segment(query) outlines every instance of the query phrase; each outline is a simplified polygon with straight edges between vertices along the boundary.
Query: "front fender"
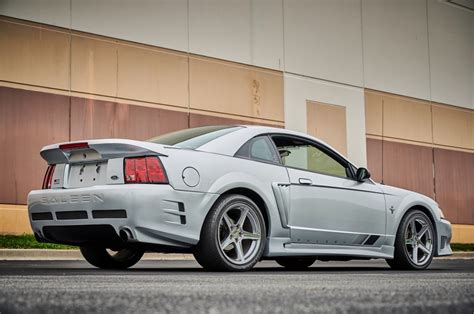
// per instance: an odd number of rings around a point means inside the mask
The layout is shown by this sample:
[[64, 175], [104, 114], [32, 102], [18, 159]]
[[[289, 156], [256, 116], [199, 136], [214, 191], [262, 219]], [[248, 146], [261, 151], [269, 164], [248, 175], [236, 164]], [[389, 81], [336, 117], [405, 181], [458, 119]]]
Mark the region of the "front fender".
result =
[[436, 232], [437, 223], [440, 219], [440, 213], [437, 204], [432, 200], [422, 195], [412, 192], [406, 191], [408, 192], [401, 195], [386, 195], [386, 204], [388, 212], [387, 227], [387, 237], [392, 240], [392, 246], [394, 242], [396, 234], [402, 219], [409, 210], [415, 207], [422, 207], [427, 209], [434, 221], [433, 224]]

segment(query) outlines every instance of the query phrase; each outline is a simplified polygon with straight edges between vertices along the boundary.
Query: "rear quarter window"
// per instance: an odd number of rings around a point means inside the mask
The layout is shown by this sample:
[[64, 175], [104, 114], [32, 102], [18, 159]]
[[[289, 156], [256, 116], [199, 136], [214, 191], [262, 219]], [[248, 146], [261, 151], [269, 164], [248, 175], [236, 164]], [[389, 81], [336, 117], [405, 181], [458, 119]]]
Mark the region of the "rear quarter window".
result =
[[279, 160], [274, 149], [273, 148], [271, 143], [267, 136], [259, 136], [250, 140], [243, 145], [238, 151], [235, 155], [237, 157], [241, 157], [258, 161], [270, 162], [275, 163], [279, 163]]

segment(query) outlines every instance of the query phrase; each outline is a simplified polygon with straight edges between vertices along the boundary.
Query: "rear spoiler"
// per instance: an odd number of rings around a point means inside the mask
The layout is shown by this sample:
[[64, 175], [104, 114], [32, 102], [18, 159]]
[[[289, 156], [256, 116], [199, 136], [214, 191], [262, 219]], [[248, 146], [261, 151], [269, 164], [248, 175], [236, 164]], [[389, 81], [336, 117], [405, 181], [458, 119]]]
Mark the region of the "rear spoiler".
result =
[[99, 139], [101, 140], [78, 141], [54, 144], [43, 147], [40, 153], [41, 157], [49, 164], [78, 163], [86, 163], [107, 160], [113, 158], [130, 157], [137, 156], [150, 155], [167, 156], [158, 152], [157, 149], [163, 149], [163, 145], [147, 142], [123, 139]]

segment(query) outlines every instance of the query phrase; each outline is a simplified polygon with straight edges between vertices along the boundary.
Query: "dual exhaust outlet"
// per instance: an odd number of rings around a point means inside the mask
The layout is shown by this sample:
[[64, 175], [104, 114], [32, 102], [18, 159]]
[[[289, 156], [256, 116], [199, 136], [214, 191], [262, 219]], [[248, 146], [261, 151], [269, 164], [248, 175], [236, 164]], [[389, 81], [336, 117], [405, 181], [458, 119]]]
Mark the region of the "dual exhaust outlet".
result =
[[126, 227], [119, 229], [119, 236], [123, 242], [129, 242], [134, 239], [132, 231], [127, 227]]

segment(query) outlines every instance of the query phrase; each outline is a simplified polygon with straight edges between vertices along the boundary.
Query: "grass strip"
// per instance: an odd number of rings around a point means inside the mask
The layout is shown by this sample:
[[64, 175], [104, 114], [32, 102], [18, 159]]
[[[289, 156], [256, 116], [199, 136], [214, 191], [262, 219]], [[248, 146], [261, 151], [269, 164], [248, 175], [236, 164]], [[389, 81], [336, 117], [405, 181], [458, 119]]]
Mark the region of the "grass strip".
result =
[[0, 248], [7, 249], [76, 249], [79, 247], [58, 244], [48, 243], [41, 243], [37, 241], [33, 235], [29, 234], [25, 234], [21, 235], [0, 235]]

